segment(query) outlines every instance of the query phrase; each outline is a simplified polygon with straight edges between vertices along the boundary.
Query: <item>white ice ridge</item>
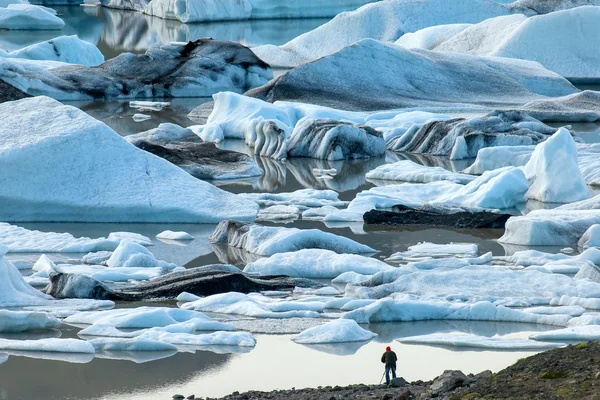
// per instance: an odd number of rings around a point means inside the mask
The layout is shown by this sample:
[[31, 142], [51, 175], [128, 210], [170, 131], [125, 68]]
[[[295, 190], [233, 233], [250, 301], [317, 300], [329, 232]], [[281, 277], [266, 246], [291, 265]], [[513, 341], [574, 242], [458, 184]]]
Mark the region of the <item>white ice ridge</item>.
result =
[[471, 257], [477, 255], [478, 251], [478, 246], [475, 244], [456, 244], [452, 243], [448, 244], [437, 244], [428, 242], [424, 242], [408, 247], [408, 251], [394, 253], [387, 259], [390, 260], [399, 261], [403, 260], [412, 261], [418, 260], [423, 258], [455, 256], [466, 257]]
[[367, 341], [378, 335], [361, 327], [353, 320], [338, 319], [319, 326], [312, 327], [295, 336], [292, 340], [297, 343], [306, 344], [335, 343]]
[[531, 334], [528, 338], [535, 340], [554, 340], [552, 341], [561, 340], [593, 341], [600, 340], [600, 325], [591, 325], [589, 326], [582, 326], [570, 327], [562, 329], [542, 332]]
[[104, 62], [104, 57], [97, 47], [90, 43], [80, 39], [76, 35], [70, 36], [62, 36], [39, 43], [34, 44], [15, 51], [9, 52], [0, 49], [0, 57], [5, 58], [16, 58], [34, 60], [42, 60], [55, 61], [73, 64], [78, 64], [88, 66], [95, 66]]
[[296, 228], [288, 228], [240, 223], [236, 221], [222, 221], [208, 239], [214, 244], [226, 244], [232, 247], [239, 248], [251, 253], [263, 256], [271, 256], [277, 253], [283, 253], [296, 251], [304, 249], [319, 249], [330, 250], [340, 254], [346, 253], [357, 254], [375, 253], [374, 249], [348, 238], [316, 229], [301, 230]]
[[468, 334], [450, 334], [444, 333], [442, 334], [433, 334], [409, 337], [397, 339], [399, 342], [407, 344], [419, 344], [458, 347], [461, 347], [501, 350], [532, 350], [549, 349], [564, 346], [564, 343], [538, 342], [534, 340], [523, 338], [497, 336], [491, 337], [480, 336]]
[[25, 351], [49, 352], [72, 353], [77, 353], [92, 354], [96, 352], [93, 345], [87, 341], [75, 339], [53, 339], [23, 340], [18, 340], [0, 339], [0, 350]]
[[5, 7], [0, 8], [0, 29], [17, 30], [59, 30], [63, 28], [65, 24], [63, 20], [56, 16], [56, 11], [50, 8], [27, 4], [10, 4]]
[[421, 321], [432, 320], [458, 320], [512, 322], [517, 322], [543, 324], [559, 326], [566, 326], [571, 317], [567, 315], [543, 315], [528, 313], [503, 306], [497, 306], [489, 302], [485, 301], [470, 304], [420, 300], [394, 300], [390, 298], [386, 298], [347, 313], [341, 317], [345, 319], [352, 319], [360, 323]]
[[441, 299], [449, 301], [466, 301], [473, 302], [483, 300], [494, 302], [498, 304], [517, 304], [525, 306], [536, 305], [549, 305], [553, 299], [563, 296], [591, 299], [600, 298], [600, 284], [586, 279], [576, 279], [560, 274], [554, 274], [547, 270], [532, 268], [521, 270], [513, 270], [494, 265], [469, 265], [458, 268], [438, 268], [430, 270], [422, 270], [408, 266], [378, 273], [368, 280], [358, 285], [346, 285], [345, 295], [361, 299], [379, 299], [390, 296], [412, 295], [424, 299]]
[[210, 296], [192, 301], [183, 303], [180, 307], [185, 310], [192, 310], [225, 314], [241, 315], [258, 318], [271, 318], [275, 319], [290, 318], [319, 318], [319, 313], [323, 311], [325, 303], [317, 301], [313, 302], [299, 301], [275, 301], [264, 296], [260, 295], [250, 295], [234, 292], [229, 292]]
[[337, 1], [333, 4], [324, 4], [319, 0], [290, 1], [283, 3], [277, 0], [241, 0], [237, 1], [217, 0], [206, 0], [202, 1], [186, 0], [181, 1], [171, 0], [153, 0], [144, 8], [144, 13], [162, 18], [178, 20], [184, 23], [257, 19], [302, 18], [331, 18], [342, 12], [355, 9], [374, 0], [345, 0]]
[[422, 48], [439, 51], [466, 53], [475, 55], [505, 57], [536, 61], [555, 72], [570, 79], [587, 79], [600, 77], [600, 56], [589, 53], [589, 47], [600, 40], [600, 33], [596, 25], [600, 15], [600, 7], [587, 6], [553, 12], [545, 15], [533, 16], [529, 18], [520, 14], [492, 18], [474, 25], [445, 25], [428, 28], [402, 36], [396, 43], [408, 48]]
[[193, 240], [194, 238], [193, 236], [186, 232], [182, 231], [176, 231], [166, 230], [156, 235], [157, 239], [176, 240]]
[[[463, 172], [470, 174], [481, 174], [486, 171], [492, 170], [508, 166], [524, 166], [528, 163], [536, 146], [499, 146], [497, 147], [490, 147], [479, 150], [475, 162]], [[577, 144], [577, 159], [581, 174], [588, 185], [600, 185], [600, 146], [597, 144]]]
[[59, 320], [44, 313], [39, 312], [21, 311], [0, 310], [0, 332], [21, 332], [30, 330], [58, 328], [61, 324]]
[[495, 260], [509, 263], [516, 266], [529, 267], [533, 266], [538, 269], [546, 270], [555, 273], [572, 274], [576, 274], [585, 266], [590, 263], [600, 265], [600, 250], [593, 248], [586, 250], [580, 254], [572, 256], [560, 253], [556, 254], [542, 252], [535, 250], [531, 250], [519, 251], [510, 256], [501, 256], [495, 257]]
[[332, 251], [317, 249], [304, 249], [298, 251], [286, 253], [277, 253], [268, 258], [263, 258], [249, 264], [244, 268], [244, 272], [253, 273], [260, 275], [284, 275], [296, 277], [326, 279], [336, 278], [343, 273], [348, 272], [353, 272], [365, 275], [372, 275], [378, 272], [393, 268], [385, 263], [376, 259], [352, 254], [338, 254]]
[[509, 209], [525, 201], [525, 195], [529, 187], [527, 180], [522, 170], [512, 167], [507, 167], [500, 169], [489, 171], [466, 185], [462, 185], [447, 181], [441, 181], [424, 184], [407, 183], [373, 188], [360, 192], [347, 208], [331, 214], [325, 217], [323, 221], [362, 221], [364, 213], [374, 209], [383, 209], [390, 208], [395, 205], [402, 205], [411, 207], [434, 206], [450, 206], [467, 210], [490, 210]]
[[280, 205], [289, 206], [294, 206], [300, 209], [305, 209], [309, 207], [338, 206], [346, 206], [347, 202], [339, 200], [339, 194], [333, 190], [301, 189], [293, 192], [279, 193], [241, 193], [239, 197], [252, 201], [262, 207], [268, 207]]
[[429, 167], [421, 165], [409, 160], [403, 160], [392, 164], [385, 164], [375, 169], [370, 171], [366, 174], [366, 178], [370, 180], [376, 180], [399, 181], [415, 183], [427, 183], [437, 181], [448, 181], [459, 184], [466, 184], [477, 178], [475, 176], [459, 173], [452, 172], [440, 167]]
[[[209, 117], [204, 129], [217, 127], [224, 138], [245, 139], [247, 144], [253, 147], [258, 143], [265, 156], [271, 156], [285, 144], [284, 153], [292, 149], [291, 144], [294, 140], [299, 140], [304, 135], [309, 135], [303, 127], [307, 122], [318, 120], [331, 120], [367, 126], [376, 130], [382, 134], [385, 142], [401, 135], [414, 126], [420, 126], [431, 120], [442, 120], [449, 119], [448, 115], [417, 111], [407, 111], [357, 112], [345, 111], [327, 107], [304, 103], [278, 101], [272, 104], [265, 101], [231, 92], [221, 92], [213, 95], [214, 107]], [[265, 122], [273, 121], [274, 125], [269, 132], [273, 132], [273, 138], [268, 141], [273, 150], [265, 151]], [[331, 142], [334, 138], [323, 138], [322, 142], [314, 141], [321, 145]], [[275, 126], [282, 131], [282, 135], [276, 136], [274, 130]], [[317, 158], [326, 158], [324, 153]], [[364, 142], [374, 144], [374, 140]], [[300, 153], [305, 154], [304, 150]]]
[[0, 104], [0, 167], [8, 184], [0, 186], [0, 196], [4, 199], [0, 219], [8, 221], [146, 222], [216, 223], [228, 217], [248, 221], [255, 218], [257, 206], [195, 178], [167, 161], [134, 147], [103, 123], [74, 107], [64, 105], [47, 97], [36, 97]]

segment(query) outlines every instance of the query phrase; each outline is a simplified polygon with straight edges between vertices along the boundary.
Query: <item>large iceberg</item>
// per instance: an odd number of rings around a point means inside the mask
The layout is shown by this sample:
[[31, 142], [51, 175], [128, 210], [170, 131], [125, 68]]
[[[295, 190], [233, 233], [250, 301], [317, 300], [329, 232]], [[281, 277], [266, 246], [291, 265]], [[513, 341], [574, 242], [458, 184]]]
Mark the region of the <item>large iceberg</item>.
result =
[[[376, 0], [339, 0], [331, 4], [325, 4], [320, 0], [295, 0], [283, 2], [275, 0], [201, 0], [152, 0], [143, 10], [147, 14], [163, 18], [179, 20], [184, 23], [218, 21], [246, 20], [251, 19], [300, 18], [324, 18], [333, 17], [342, 12], [352, 10]], [[111, 0], [108, 4], [115, 4], [116, 0]]]
[[[523, 15], [502, 16], [490, 19], [456, 32], [449, 29], [445, 30], [446, 37], [441, 37], [439, 29], [429, 29], [426, 33], [418, 32], [403, 36], [397, 43], [409, 48], [425, 48], [430, 50], [465, 53], [483, 56], [494, 56], [529, 60], [538, 62], [548, 69], [572, 80], [596, 79], [600, 74], [600, 57], [589, 51], [590, 46], [600, 40], [600, 33], [596, 25], [600, 15], [600, 7], [588, 6], [553, 12], [549, 14], [527, 17]], [[433, 34], [436, 40], [424, 38]], [[412, 36], [420, 37], [419, 44]]]
[[322, 325], [313, 327], [306, 330], [295, 336], [292, 340], [297, 343], [306, 344], [335, 343], [365, 341], [369, 340], [378, 335], [359, 326], [355, 321], [351, 320], [339, 319]]
[[249, 273], [255, 273], [261, 275], [284, 275], [296, 277], [326, 279], [336, 278], [341, 274], [350, 271], [365, 275], [372, 275], [381, 271], [393, 268], [385, 263], [376, 259], [352, 254], [338, 254], [332, 251], [317, 249], [304, 249], [295, 252], [283, 253], [278, 253], [268, 258], [261, 259], [249, 264], [244, 268], [244, 272]]
[[177, 43], [150, 48], [145, 54], [136, 55], [129, 53], [124, 53], [93, 68], [76, 65], [64, 65], [49, 69], [32, 61], [28, 62], [0, 58], [0, 78], [29, 94], [36, 95], [46, 95], [61, 100], [78, 100], [98, 98], [202, 97], [226, 90], [240, 92], [265, 84], [272, 76], [271, 69], [247, 48], [237, 43], [205, 39], [199, 39], [186, 44]]
[[211, 243], [228, 245], [232, 247], [239, 248], [251, 253], [264, 256], [271, 256], [277, 253], [283, 253], [296, 251], [304, 249], [319, 249], [330, 250], [340, 254], [347, 253], [360, 254], [376, 252], [372, 248], [345, 237], [315, 229], [302, 230], [295, 228], [272, 227], [251, 223], [244, 223], [236, 221], [222, 221], [209, 238]]
[[73, 34], [72, 36], [62, 36], [43, 42], [34, 44], [21, 49], [9, 52], [0, 49], [0, 58], [16, 58], [34, 60], [43, 60], [56, 61], [73, 64], [78, 64], [91, 67], [104, 63], [104, 57], [97, 47], [90, 43], [82, 40]]
[[299, 66], [259, 88], [252, 90], [247, 94], [272, 102], [283, 100], [310, 103], [350, 110], [377, 110], [407, 107], [447, 106], [451, 103], [462, 106], [477, 104], [493, 107], [519, 105], [533, 100], [572, 94], [578, 92], [569, 82], [557, 74], [544, 68], [538, 63], [529, 61], [496, 57], [483, 57], [457, 53], [438, 52], [419, 49], [410, 50], [399, 46], [370, 39], [365, 39], [343, 49], [336, 53], [313, 62]]
[[65, 24], [63, 20], [56, 16], [56, 11], [45, 7], [27, 4], [10, 4], [6, 7], [0, 7], [0, 29], [17, 30], [59, 30], [63, 28]]
[[105, 125], [79, 110], [46, 97], [38, 97], [0, 104], [0, 167], [3, 172], [0, 187], [0, 218], [9, 221], [160, 222], [215, 223], [227, 218], [254, 220], [258, 206], [246, 202], [207, 183], [196, 179], [168, 162], [134, 147]]

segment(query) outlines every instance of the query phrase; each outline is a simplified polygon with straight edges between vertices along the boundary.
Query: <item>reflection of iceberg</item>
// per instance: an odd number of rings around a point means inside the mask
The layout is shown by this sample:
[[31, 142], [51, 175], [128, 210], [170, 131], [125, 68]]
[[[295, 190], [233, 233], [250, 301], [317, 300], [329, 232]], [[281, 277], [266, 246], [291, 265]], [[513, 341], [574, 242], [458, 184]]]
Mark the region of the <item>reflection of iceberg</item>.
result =
[[95, 354], [69, 353], [47, 352], [25, 351], [6, 351], [5, 353], [10, 356], [20, 357], [24, 357], [36, 359], [46, 360], [61, 361], [70, 363], [74, 363], [83, 364], [91, 362], [94, 358]]
[[361, 342], [332, 343], [328, 344], [304, 344], [302, 345], [312, 350], [334, 355], [354, 355], [358, 350], [370, 341], [363, 341]]
[[[365, 183], [365, 174], [369, 171], [381, 165], [385, 164], [385, 157], [351, 160], [333, 161], [305, 158], [291, 158], [287, 160], [288, 169], [295, 177], [301, 185], [308, 188], [323, 189], [331, 189], [342, 192], [352, 190], [357, 188]], [[337, 169], [337, 174], [331, 179], [318, 179], [313, 173], [312, 169], [333, 169]]]
[[198, 351], [204, 351], [213, 353], [218, 354], [237, 354], [248, 353], [255, 347], [242, 346], [238, 346], [216, 345], [209, 345], [211, 346], [206, 346], [194, 347]]
[[369, 330], [379, 335], [373, 340], [382, 343], [391, 342], [396, 339], [407, 337], [427, 335], [434, 333], [444, 333], [457, 332], [487, 337], [497, 336], [502, 336], [519, 332], [533, 332], [549, 330], [553, 327], [535, 324], [504, 322], [472, 321], [455, 321], [441, 320], [439, 321], [428, 321], [393, 323], [378, 323], [369, 325]]
[[35, 340], [53, 338], [60, 338], [62, 334], [59, 329], [46, 329], [44, 330], [30, 331], [26, 332], [12, 333], [2, 333], [0, 336], [2, 339], [19, 340]]
[[224, 264], [239, 265], [245, 265], [249, 263], [253, 262], [263, 257], [250, 253], [238, 248], [232, 247], [225, 244], [215, 244], [211, 243], [210, 245], [213, 251], [218, 258], [220, 262]]
[[282, 188], [286, 183], [287, 164], [279, 161], [264, 157], [257, 157], [259, 156], [253, 158], [258, 167], [262, 169], [264, 173], [257, 181], [254, 186], [254, 189], [266, 192], [274, 192]]
[[386, 154], [386, 158], [389, 163], [405, 160], [409, 160], [421, 165], [435, 167], [440, 167], [453, 172], [461, 172], [470, 166], [474, 161], [474, 159], [451, 160], [447, 157], [433, 156], [421, 154], [394, 152], [389, 151]]
[[136, 352], [129, 352], [125, 351], [121, 352], [110, 351], [96, 352], [96, 358], [115, 360], [124, 360], [133, 362], [139, 364], [166, 358], [170, 357], [178, 353], [174, 350], [172, 351], [158, 351]]

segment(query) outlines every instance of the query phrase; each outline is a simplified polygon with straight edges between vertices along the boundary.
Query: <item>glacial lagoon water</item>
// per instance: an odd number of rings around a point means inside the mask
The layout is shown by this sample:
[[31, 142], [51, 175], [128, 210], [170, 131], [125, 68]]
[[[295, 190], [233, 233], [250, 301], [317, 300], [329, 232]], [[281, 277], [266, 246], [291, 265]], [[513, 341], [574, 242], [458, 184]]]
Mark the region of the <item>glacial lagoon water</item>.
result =
[[[222, 396], [235, 391], [280, 389], [379, 382], [382, 370], [379, 358], [385, 346], [391, 344], [399, 355], [398, 374], [409, 380], [431, 379], [447, 369], [460, 369], [467, 373], [476, 373], [486, 369], [497, 371], [532, 353], [519, 351], [489, 351], [400, 344], [394, 340], [404, 337], [439, 332], [461, 332], [489, 336], [527, 337], [530, 332], [551, 329], [540, 325], [455, 321], [372, 324], [367, 328], [380, 335], [370, 342], [320, 346], [307, 346], [294, 343], [289, 335], [255, 334], [257, 346], [252, 349], [217, 347], [181, 353], [104, 353], [96, 356], [41, 353], [10, 353], [7, 358], [0, 353], [0, 400], [59, 399], [151, 400], [168, 399], [175, 393], [200, 396]], [[127, 11], [82, 7], [55, 7], [67, 25], [62, 34], [76, 34], [98, 46], [107, 59], [126, 51], [141, 53], [153, 45], [205, 37], [237, 41], [250, 46], [267, 43], [281, 44], [322, 24], [327, 20], [278, 20], [186, 25]], [[470, 161], [453, 163], [446, 159], [412, 156], [389, 153], [386, 157], [364, 161], [329, 162], [320, 160], [294, 159], [283, 162], [257, 158], [257, 162], [265, 172], [264, 176], [247, 180], [214, 182], [222, 188], [235, 193], [250, 192], [288, 192], [304, 188], [331, 189], [338, 191], [342, 200], [352, 200], [357, 193], [375, 185], [365, 179], [366, 172], [384, 163], [406, 158], [427, 165], [439, 165], [455, 171], [465, 169]], [[157, 240], [154, 235], [174, 225], [117, 224], [29, 223], [20, 225], [29, 229], [71, 233], [76, 236], [100, 237], [114, 231], [132, 231], [153, 238], [152, 252], [160, 259], [189, 267], [218, 263], [244, 264], [240, 256], [210, 245], [208, 238], [215, 225], [176, 225], [177, 230], [184, 230], [197, 237], [193, 242], [179, 243]], [[336, 226], [310, 221], [296, 221], [286, 226], [302, 228], [317, 228], [351, 238], [379, 250], [374, 257], [383, 258], [423, 241], [438, 243], [477, 243], [481, 253], [491, 251], [495, 255], [505, 255], [521, 249], [496, 243], [503, 232], [499, 230], [463, 230], [420, 228], [376, 229], [358, 224]], [[152, 119], [139, 123], [132, 121], [133, 111], [126, 101], [72, 103], [125, 136], [153, 128], [162, 122], [191, 125], [186, 113], [209, 99], [195, 99], [173, 99], [171, 107], [152, 115]], [[52, 31], [28, 32], [1, 32], [0, 45], [10, 51], [58, 35]], [[59, 330], [36, 332], [29, 336], [1, 335], [9, 338], [77, 337], [78, 327], [65, 326]], [[600, 126], [595, 123], [573, 126], [586, 142], [600, 142]], [[335, 168], [340, 172], [333, 180], [325, 181], [315, 179], [312, 168]], [[224, 141], [220, 147], [250, 153], [241, 141]], [[175, 302], [160, 303], [118, 303], [117, 308], [145, 305], [177, 306]], [[37, 259], [40, 254], [12, 254], [11, 259]], [[82, 255], [50, 255], [53, 259], [65, 261]], [[558, 252], [560, 248], [544, 248], [544, 251]]]

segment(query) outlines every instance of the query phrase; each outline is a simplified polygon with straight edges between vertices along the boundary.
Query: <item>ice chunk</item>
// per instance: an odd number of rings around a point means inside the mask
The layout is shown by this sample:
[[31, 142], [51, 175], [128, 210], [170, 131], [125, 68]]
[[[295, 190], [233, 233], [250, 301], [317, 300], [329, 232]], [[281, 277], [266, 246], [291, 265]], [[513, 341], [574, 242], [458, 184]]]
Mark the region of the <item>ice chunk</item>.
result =
[[[228, 217], [246, 220], [254, 220], [257, 207], [202, 181], [194, 178], [176, 166], [136, 148], [101, 122], [95, 120], [82, 111], [45, 97], [36, 97], [0, 104], [0, 165], [8, 182], [18, 182], [14, 185], [1, 185], [0, 195], [4, 200], [0, 218], [5, 220], [103, 222], [171, 222], [202, 223], [217, 222]], [[78, 251], [109, 250], [105, 248], [82, 249]], [[81, 171], [86, 171], [86, 178], [81, 180]]]
[[78, 64], [88, 66], [95, 66], [104, 62], [104, 57], [97, 47], [90, 43], [80, 39], [76, 35], [70, 36], [61, 36], [44, 42], [38, 43], [10, 52], [6, 52], [0, 49], [0, 57], [7, 58], [15, 58], [35, 60], [47, 60], [65, 62], [63, 63]]
[[120, 243], [125, 240], [131, 242], [136, 243], [140, 245], [147, 246], [152, 246], [153, 244], [151, 239], [143, 235], [137, 233], [129, 232], [112, 232], [108, 235], [108, 239], [116, 242]]
[[360, 327], [354, 320], [346, 320], [340, 319], [318, 326], [307, 329], [296, 336], [292, 339], [297, 343], [307, 344], [330, 343], [365, 341], [372, 339], [376, 334]]
[[332, 280], [332, 283], [358, 283], [363, 282], [369, 279], [371, 275], [368, 275], [357, 273], [353, 271], [348, 271], [350, 272], [346, 272], [342, 273]]
[[564, 343], [544, 343], [529, 339], [509, 337], [489, 337], [466, 334], [450, 334], [444, 333], [442, 334], [433, 334], [418, 336], [408, 337], [396, 340], [402, 343], [409, 344], [415, 344], [436, 345], [456, 347], [462, 347], [499, 350], [509, 350], [513, 351], [520, 350], [530, 350], [549, 349], [564, 346]]
[[263, 207], [268, 207], [276, 205], [282, 205], [295, 206], [299, 208], [330, 206], [346, 206], [346, 202], [339, 200], [339, 194], [332, 190], [301, 189], [293, 192], [283, 193], [245, 193], [238, 196], [252, 201]]
[[600, 247], [600, 225], [596, 224], [589, 227], [578, 241], [578, 247], [584, 248], [595, 247]]
[[298, 219], [300, 214], [300, 208], [293, 206], [279, 205], [275, 205], [260, 210], [257, 216], [257, 220], [269, 220], [273, 221], [282, 220], [291, 220]]
[[391, 269], [392, 267], [381, 261], [371, 258], [350, 254], [337, 254], [333, 251], [317, 249], [304, 249], [299, 251], [284, 253], [277, 253], [268, 258], [263, 258], [249, 264], [244, 268], [244, 272], [253, 273], [260, 275], [284, 275], [296, 277], [324, 279], [329, 279], [334, 278], [345, 272], [352, 272], [371, 275], [381, 271]]
[[167, 271], [175, 269], [177, 265], [156, 259], [150, 251], [141, 245], [124, 239], [106, 262], [106, 265], [111, 268], [153, 268], [158, 267]]
[[586, 311], [584, 307], [578, 306], [560, 306], [558, 307], [555, 306], [551, 307], [535, 307], [524, 309], [523, 311], [536, 314], [549, 315], [568, 315], [576, 317], [583, 315]]
[[589, 190], [579, 170], [576, 145], [569, 131], [561, 127], [554, 135], [544, 142], [536, 146], [530, 160], [524, 168], [525, 175], [530, 182], [530, 187], [527, 193], [528, 198], [545, 202], [568, 203], [584, 200], [590, 197]]
[[572, 327], [556, 330], [534, 333], [529, 336], [530, 339], [537, 340], [553, 340], [551, 341], [561, 340], [596, 341], [600, 339], [600, 326], [596, 325], [584, 326]]
[[290, 228], [263, 226], [256, 224], [247, 224], [234, 221], [222, 221], [209, 238], [212, 244], [226, 244], [232, 247], [243, 249], [250, 253], [265, 256], [271, 256], [277, 253], [283, 253], [306, 249], [317, 249], [330, 250], [340, 254], [344, 253], [361, 254], [375, 252], [370, 247], [363, 245], [345, 237], [321, 231], [317, 229], [303, 230], [295, 228]]
[[460, 184], [466, 184], [474, 180], [476, 177], [464, 174], [452, 172], [440, 167], [429, 167], [417, 164], [409, 160], [404, 160], [391, 164], [385, 164], [367, 173], [366, 178], [372, 180], [379, 180], [400, 181], [418, 183], [425, 183], [437, 181], [448, 181]]
[[179, 309], [175, 308], [157, 307], [141, 307], [132, 309], [117, 309], [105, 311], [99, 311], [83, 312], [72, 315], [66, 318], [65, 322], [73, 324], [87, 324], [108, 325], [117, 328], [124, 328], [133, 329], [157, 327], [162, 327], [182, 322], [188, 321], [195, 318], [206, 320], [211, 320], [204, 314], [199, 312]]
[[0, 310], [0, 332], [21, 332], [30, 330], [56, 328], [60, 326], [60, 321], [53, 317], [51, 317], [44, 313], [24, 311], [16, 311]]
[[478, 253], [478, 246], [475, 244], [456, 244], [452, 243], [448, 244], [436, 244], [428, 242], [424, 242], [409, 247], [407, 251], [403, 252], [398, 252], [391, 255], [387, 260], [402, 260], [406, 259], [410, 260], [416, 258], [427, 257], [425, 258], [434, 257], [461, 256], [463, 257], [474, 256]]
[[309, 209], [302, 212], [302, 220], [323, 220], [326, 216], [337, 212], [339, 210], [335, 207], [331, 206], [321, 206], [323, 207]]
[[63, 28], [65, 24], [63, 20], [56, 16], [56, 11], [45, 7], [27, 4], [10, 4], [5, 8], [0, 8], [0, 29], [17, 30], [59, 30]]
[[155, 236], [159, 239], [174, 240], [194, 240], [194, 237], [188, 233], [183, 231], [173, 231], [167, 230], [162, 232]]
[[86, 341], [74, 339], [49, 339], [27, 340], [16, 340], [0, 339], [0, 350], [23, 351], [59, 352], [64, 353], [82, 353], [91, 354], [95, 353], [94, 345]]

